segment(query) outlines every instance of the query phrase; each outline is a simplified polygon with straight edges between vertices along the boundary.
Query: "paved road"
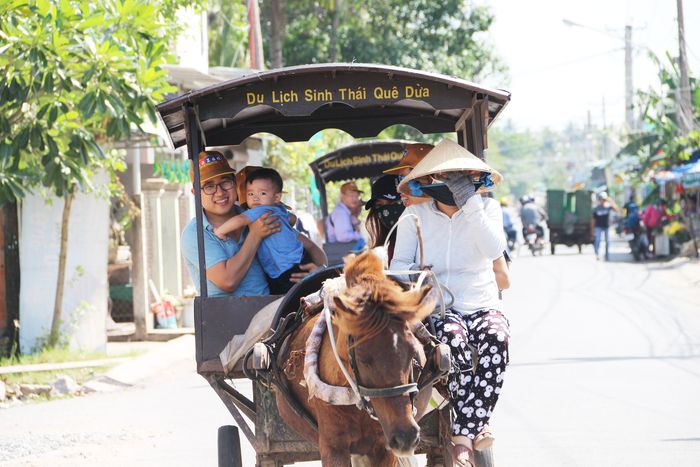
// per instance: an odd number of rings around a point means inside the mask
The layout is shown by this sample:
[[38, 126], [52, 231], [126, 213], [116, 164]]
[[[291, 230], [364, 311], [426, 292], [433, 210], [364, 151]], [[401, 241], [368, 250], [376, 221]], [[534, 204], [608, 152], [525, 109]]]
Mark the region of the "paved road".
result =
[[[699, 466], [700, 458], [700, 264], [681, 260], [632, 264], [621, 243], [612, 252], [610, 262], [596, 261], [589, 250], [580, 255], [573, 249], [534, 258], [523, 255], [512, 266], [514, 287], [504, 297], [513, 330], [511, 365], [500, 404], [493, 419], [497, 436], [496, 455], [499, 466]], [[230, 416], [205, 381], [193, 373], [193, 346], [190, 338], [183, 338], [146, 362], [154, 374], [128, 389], [76, 399], [37, 404], [0, 411], [0, 465], [157, 466], [216, 466], [216, 430], [219, 425], [231, 423]], [[253, 452], [245, 445], [245, 465], [252, 465]]]
[[614, 244], [610, 262], [595, 261], [590, 246], [581, 256], [572, 248], [552, 256], [519, 258], [512, 267], [514, 288], [506, 296], [513, 333], [511, 344], [511, 365], [501, 401], [494, 418], [498, 436], [497, 461], [506, 466], [700, 466], [700, 404], [698, 400], [700, 385], [700, 265], [677, 260], [670, 263], [654, 262], [642, 264], [632, 262], [623, 243]]

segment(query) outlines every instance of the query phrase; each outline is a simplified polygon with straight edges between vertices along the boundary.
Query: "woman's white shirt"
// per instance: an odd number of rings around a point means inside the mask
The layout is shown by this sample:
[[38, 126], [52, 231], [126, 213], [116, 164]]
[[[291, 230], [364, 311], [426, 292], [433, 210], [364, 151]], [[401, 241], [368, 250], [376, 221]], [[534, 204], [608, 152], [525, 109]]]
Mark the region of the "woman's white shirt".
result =
[[[501, 302], [493, 268], [493, 261], [502, 256], [505, 248], [505, 238], [503, 234], [502, 213], [499, 204], [494, 200], [476, 195], [470, 198], [465, 205], [451, 217], [439, 211], [434, 201], [410, 206], [404, 211], [402, 218], [412, 214], [418, 217], [424, 246], [424, 263], [432, 269], [441, 283], [449, 288], [455, 296], [453, 308], [457, 311], [467, 314], [484, 309], [501, 309]], [[390, 268], [394, 270], [418, 269], [420, 259], [418, 236], [412, 219], [400, 220], [393, 257]]]

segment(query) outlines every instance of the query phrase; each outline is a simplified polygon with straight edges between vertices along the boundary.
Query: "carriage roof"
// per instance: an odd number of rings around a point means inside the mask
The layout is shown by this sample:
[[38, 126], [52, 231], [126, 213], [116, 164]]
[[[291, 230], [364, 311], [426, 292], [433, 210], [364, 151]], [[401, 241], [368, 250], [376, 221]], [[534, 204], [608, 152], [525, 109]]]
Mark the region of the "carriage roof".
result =
[[[374, 137], [387, 127], [397, 124], [409, 125], [424, 133], [443, 133], [456, 131], [477, 113], [484, 120], [478, 132], [483, 132], [501, 112], [511, 97], [509, 92], [481, 86], [458, 78], [397, 67], [351, 63], [295, 66], [250, 74], [188, 93], [158, 105], [157, 110], [175, 149], [187, 143], [187, 107], [192, 106], [201, 132], [204, 146], [217, 146], [239, 144], [248, 136], [258, 133], [271, 133], [288, 142], [307, 140], [317, 132], [327, 128], [337, 128], [355, 137]], [[480, 105], [481, 112], [474, 112], [476, 103]]]

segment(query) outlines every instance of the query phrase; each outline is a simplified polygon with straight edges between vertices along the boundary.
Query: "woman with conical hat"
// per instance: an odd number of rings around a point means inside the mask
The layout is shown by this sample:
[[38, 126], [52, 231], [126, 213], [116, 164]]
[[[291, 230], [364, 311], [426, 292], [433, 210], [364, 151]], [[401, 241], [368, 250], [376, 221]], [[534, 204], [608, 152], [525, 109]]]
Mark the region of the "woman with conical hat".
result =
[[[443, 317], [433, 317], [438, 338], [451, 348], [454, 363], [448, 375], [448, 390], [455, 414], [452, 430], [452, 451], [456, 465], [474, 467], [473, 449], [484, 450], [493, 442], [488, 423], [500, 393], [508, 356], [509, 326], [503, 312], [494, 270], [494, 262], [505, 262], [503, 255], [505, 248], [501, 211], [497, 201], [479, 195], [492, 189], [503, 179], [497, 171], [459, 145], [449, 140], [443, 140], [422, 159], [398, 185], [398, 192], [420, 196], [429, 196], [433, 201], [407, 207], [402, 217], [414, 216], [419, 220], [424, 250], [424, 264], [429, 265], [439, 281], [453, 293], [454, 301]], [[408, 219], [400, 221], [391, 270], [420, 270], [419, 239], [414, 222]], [[471, 346], [477, 350], [477, 361], [472, 361]]]
[[[400, 180], [406, 177], [410, 172], [434, 147], [432, 144], [422, 143], [409, 143], [404, 145], [403, 156], [396, 166], [389, 168], [384, 171], [385, 174], [396, 175]], [[402, 203], [407, 207], [413, 204], [419, 204], [428, 200], [430, 198], [413, 196], [402, 192], [400, 195]]]

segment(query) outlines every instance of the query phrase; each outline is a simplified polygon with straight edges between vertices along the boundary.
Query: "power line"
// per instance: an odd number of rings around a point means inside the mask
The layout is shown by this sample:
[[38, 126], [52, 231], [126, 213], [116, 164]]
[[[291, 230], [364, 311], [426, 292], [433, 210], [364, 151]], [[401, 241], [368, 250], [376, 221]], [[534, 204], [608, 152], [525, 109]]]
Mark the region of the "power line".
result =
[[616, 52], [622, 51], [625, 49], [620, 47], [603, 52], [587, 56], [576, 58], [568, 61], [555, 64], [541, 68], [529, 70], [522, 74], [521, 76], [525, 76], [539, 73], [551, 70], [557, 68], [563, 67], [582, 62], [588, 61], [592, 59], [597, 58], [601, 56], [609, 55]]

